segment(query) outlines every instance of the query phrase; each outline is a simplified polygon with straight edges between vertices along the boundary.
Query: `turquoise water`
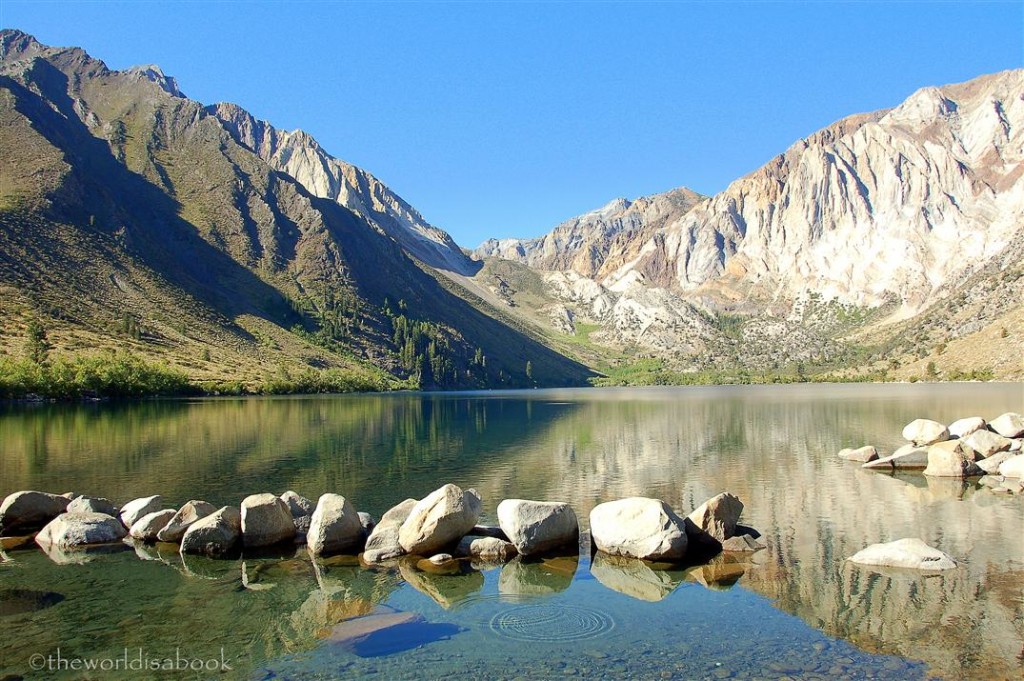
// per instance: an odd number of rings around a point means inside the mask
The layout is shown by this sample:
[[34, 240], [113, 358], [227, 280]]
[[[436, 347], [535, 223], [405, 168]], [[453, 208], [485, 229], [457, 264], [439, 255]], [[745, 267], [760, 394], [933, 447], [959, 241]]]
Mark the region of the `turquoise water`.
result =
[[[462, 575], [428, 575], [409, 563], [368, 570], [347, 556], [313, 564], [305, 554], [246, 557], [239, 561], [186, 560], [155, 547], [71, 558], [88, 562], [60, 564], [33, 547], [5, 551], [0, 568], [0, 675], [32, 675], [32, 655], [111, 659], [118, 657], [225, 659], [231, 671], [165, 672], [173, 678], [437, 678], [455, 673], [473, 678], [923, 678], [1020, 678], [1024, 643], [1024, 498], [992, 493], [979, 486], [868, 472], [834, 457], [839, 448], [871, 443], [888, 452], [898, 446], [903, 424], [922, 415], [940, 420], [1024, 410], [1022, 385], [802, 386], [540, 391], [10, 407], [0, 413], [0, 495], [19, 489], [83, 492], [120, 501], [160, 492], [170, 508], [193, 498], [234, 505], [250, 492], [295, 490], [312, 499], [327, 491], [341, 492], [375, 516], [408, 496], [420, 497], [447, 481], [480, 490], [487, 521], [502, 498], [560, 499], [572, 503], [583, 523], [594, 504], [629, 495], [659, 496], [683, 513], [724, 489], [745, 502], [743, 522], [763, 532], [767, 551], [686, 569], [588, 556], [496, 565], [464, 565]], [[843, 561], [866, 544], [916, 535], [961, 560], [960, 569], [940, 575], [865, 570]], [[83, 673], [65, 670], [42, 676], [81, 678]], [[137, 671], [103, 675], [135, 679]]]

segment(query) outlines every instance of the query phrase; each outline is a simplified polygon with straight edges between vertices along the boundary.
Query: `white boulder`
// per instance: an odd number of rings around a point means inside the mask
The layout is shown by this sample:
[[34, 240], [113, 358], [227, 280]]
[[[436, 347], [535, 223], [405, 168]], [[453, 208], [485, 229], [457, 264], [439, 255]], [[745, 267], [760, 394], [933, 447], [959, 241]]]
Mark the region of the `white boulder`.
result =
[[326, 555], [349, 551], [355, 553], [361, 548], [365, 535], [358, 513], [353, 505], [343, 496], [327, 492], [320, 497], [311, 517], [307, 538], [307, 543], [310, 553], [314, 555]]
[[406, 553], [424, 555], [432, 554], [449, 545], [457, 542], [473, 528], [479, 517], [481, 510], [481, 500], [477, 492], [472, 489], [465, 491], [453, 484], [447, 484], [427, 496], [416, 504], [399, 530], [399, 543]]
[[516, 499], [505, 499], [497, 506], [497, 514], [500, 527], [519, 554], [524, 556], [546, 552], [567, 545], [572, 545], [575, 549], [578, 543], [579, 531], [577, 517], [569, 504], [562, 502], [544, 502]]
[[956, 561], [946, 554], [929, 546], [923, 541], [917, 538], [906, 538], [891, 542], [872, 545], [858, 552], [847, 560], [864, 565], [905, 568], [927, 570], [943, 570], [957, 568]]
[[291, 512], [286, 504], [281, 498], [269, 493], [248, 495], [241, 503], [241, 527], [243, 544], [247, 547], [258, 547], [269, 546], [282, 542], [291, 540], [295, 537], [296, 531]]
[[684, 521], [663, 501], [649, 498], [631, 497], [597, 505], [590, 514], [591, 538], [597, 549], [609, 554], [652, 560], [680, 560], [685, 556], [688, 543]]

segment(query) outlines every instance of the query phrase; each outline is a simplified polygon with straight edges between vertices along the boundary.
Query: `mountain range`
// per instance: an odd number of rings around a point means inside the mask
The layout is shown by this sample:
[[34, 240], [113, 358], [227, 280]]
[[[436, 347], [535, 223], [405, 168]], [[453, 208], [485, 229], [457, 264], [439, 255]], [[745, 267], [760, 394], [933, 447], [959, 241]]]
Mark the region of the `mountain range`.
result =
[[634, 200], [618, 199], [555, 227], [541, 238], [491, 240], [468, 252], [367, 171], [331, 156], [305, 131], [280, 131], [234, 104], [194, 102], [157, 65], [114, 71], [80, 49], [46, 47], [20, 30], [0, 30], [0, 284], [0, 354], [18, 355], [29, 319], [40, 319], [61, 352], [124, 347], [206, 379], [256, 385], [270, 377], [334, 370], [370, 377], [382, 387], [466, 388], [582, 385], [604, 374], [614, 379], [639, 363], [657, 365], [656, 383], [705, 371], [781, 372], [797, 365], [856, 375], [883, 369], [894, 376], [937, 375], [971, 371], [1007, 378], [1024, 377], [1022, 244], [1024, 236], [1024, 71], [1006, 71], [954, 86], [924, 88], [892, 110], [850, 117], [808, 137], [712, 198], [684, 188]]

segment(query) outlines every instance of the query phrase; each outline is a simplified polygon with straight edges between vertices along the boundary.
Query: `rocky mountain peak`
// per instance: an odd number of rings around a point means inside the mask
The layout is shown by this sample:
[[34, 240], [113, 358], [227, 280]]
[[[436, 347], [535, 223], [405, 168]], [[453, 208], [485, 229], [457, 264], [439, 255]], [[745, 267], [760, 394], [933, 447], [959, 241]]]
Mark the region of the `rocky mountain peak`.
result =
[[184, 98], [185, 96], [179, 88], [175, 78], [166, 75], [158, 65], [140, 65], [128, 69], [126, 73], [157, 84], [163, 91], [175, 97]]

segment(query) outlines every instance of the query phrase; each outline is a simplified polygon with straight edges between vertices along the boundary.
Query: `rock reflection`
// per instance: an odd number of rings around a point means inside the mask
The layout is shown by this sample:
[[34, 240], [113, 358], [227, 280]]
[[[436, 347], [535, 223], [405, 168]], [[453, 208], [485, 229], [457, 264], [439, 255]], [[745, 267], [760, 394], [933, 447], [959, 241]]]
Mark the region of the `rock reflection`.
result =
[[652, 602], [660, 601], [669, 595], [684, 581], [686, 574], [674, 566], [655, 564], [633, 558], [609, 555], [602, 552], [596, 552], [591, 567], [591, 573], [603, 586], [636, 599]]
[[511, 560], [502, 567], [498, 581], [498, 591], [502, 596], [520, 598], [533, 598], [550, 596], [569, 589], [579, 565], [579, 555], [575, 556], [551, 557], [539, 559], [530, 559], [519, 556]]
[[484, 578], [482, 573], [471, 568], [468, 561], [455, 561], [459, 567], [458, 571], [452, 574], [440, 574], [421, 570], [417, 565], [422, 559], [415, 556], [406, 556], [399, 560], [399, 568], [402, 578], [411, 586], [433, 600], [444, 609], [452, 609], [480, 591], [484, 585]]

